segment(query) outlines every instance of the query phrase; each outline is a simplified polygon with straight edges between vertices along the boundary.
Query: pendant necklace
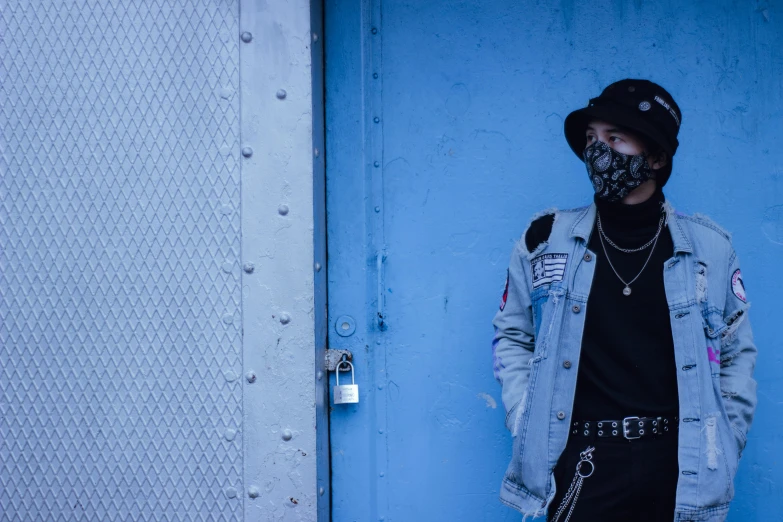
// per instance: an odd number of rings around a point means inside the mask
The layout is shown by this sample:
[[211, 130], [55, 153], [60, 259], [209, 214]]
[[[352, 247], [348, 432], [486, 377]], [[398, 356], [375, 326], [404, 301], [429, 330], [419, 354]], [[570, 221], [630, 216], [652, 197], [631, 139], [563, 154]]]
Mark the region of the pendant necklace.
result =
[[600, 213], [598, 213], [597, 220], [598, 218], [599, 238], [607, 260], [612, 270], [618, 278], [625, 286], [622, 292], [624, 296], [630, 296], [632, 292], [630, 285], [636, 281], [643, 272], [650, 260], [653, 253], [662, 229], [663, 217], [661, 219], [658, 230], [653, 239], [640, 249], [631, 250], [629, 249], [623, 249], [623, 251], [638, 251], [643, 249], [651, 244], [652, 246], [648, 257], [639, 273], [629, 282], [625, 282], [612, 264], [607, 251], [604, 240], [604, 233], [601, 224]]

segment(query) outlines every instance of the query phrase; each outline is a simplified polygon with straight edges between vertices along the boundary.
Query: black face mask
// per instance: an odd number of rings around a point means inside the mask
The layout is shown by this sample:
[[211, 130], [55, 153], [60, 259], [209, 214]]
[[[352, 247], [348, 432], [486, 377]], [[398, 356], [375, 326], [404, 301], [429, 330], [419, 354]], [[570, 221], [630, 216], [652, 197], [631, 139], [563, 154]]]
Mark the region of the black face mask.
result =
[[628, 155], [616, 151], [603, 142], [598, 141], [584, 149], [583, 156], [588, 174], [598, 199], [614, 202], [621, 200], [641, 184], [654, 177], [652, 170], [648, 163], [646, 154], [634, 155]]

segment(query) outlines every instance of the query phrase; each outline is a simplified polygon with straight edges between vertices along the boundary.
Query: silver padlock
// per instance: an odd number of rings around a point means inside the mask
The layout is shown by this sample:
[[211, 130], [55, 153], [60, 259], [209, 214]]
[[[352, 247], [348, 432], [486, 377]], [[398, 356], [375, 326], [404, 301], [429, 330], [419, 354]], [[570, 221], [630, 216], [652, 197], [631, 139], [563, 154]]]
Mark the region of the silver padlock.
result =
[[[355, 384], [354, 377], [354, 366], [348, 361], [342, 361], [337, 365], [336, 372], [336, 384], [333, 389], [334, 399], [334, 404], [340, 404], [359, 403], [359, 394], [358, 385]], [[345, 364], [350, 365], [352, 384], [348, 385], [340, 385], [339, 382], [340, 366]]]

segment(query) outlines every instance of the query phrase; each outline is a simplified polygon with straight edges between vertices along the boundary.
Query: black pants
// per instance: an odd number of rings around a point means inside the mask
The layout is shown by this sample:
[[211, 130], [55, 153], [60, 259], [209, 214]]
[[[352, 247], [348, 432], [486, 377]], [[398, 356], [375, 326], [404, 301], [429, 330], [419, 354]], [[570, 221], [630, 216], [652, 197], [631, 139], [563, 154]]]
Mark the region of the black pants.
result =
[[[614, 440], [571, 437], [555, 468], [556, 496], [550, 507], [548, 520], [553, 520], [559, 506], [573, 479], [581, 451], [590, 446], [595, 447], [592, 460], [595, 467], [593, 474], [584, 480], [582, 489], [569, 522], [665, 522], [671, 522], [674, 518], [676, 489], [679, 474], [677, 450], [677, 434], [673, 433], [659, 439], [629, 441], [625, 439]], [[567, 511], [558, 520], [564, 522]]]

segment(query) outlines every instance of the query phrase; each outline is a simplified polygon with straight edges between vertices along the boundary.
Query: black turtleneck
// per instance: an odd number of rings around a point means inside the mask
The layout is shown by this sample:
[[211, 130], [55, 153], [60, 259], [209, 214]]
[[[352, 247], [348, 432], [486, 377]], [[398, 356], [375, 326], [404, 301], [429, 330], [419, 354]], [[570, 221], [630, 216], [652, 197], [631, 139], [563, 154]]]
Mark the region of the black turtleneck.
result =
[[[673, 244], [668, 228], [664, 226], [648, 264], [636, 281], [630, 285], [632, 292], [629, 296], [623, 295], [624, 285], [611, 269], [601, 245], [596, 221], [587, 247], [595, 254], [596, 268], [587, 305], [586, 323], [583, 336], [573, 416], [574, 420], [611, 420], [631, 416], [678, 416], [678, 393], [672, 333], [663, 280], [663, 265], [673, 254]], [[605, 234], [617, 245], [624, 248], [639, 248], [655, 235], [661, 215], [664, 196], [660, 189], [645, 202], [633, 205], [595, 200]], [[650, 254], [650, 248], [631, 254], [618, 251], [607, 243], [606, 248], [611, 263], [626, 282], [638, 274]]]

